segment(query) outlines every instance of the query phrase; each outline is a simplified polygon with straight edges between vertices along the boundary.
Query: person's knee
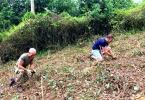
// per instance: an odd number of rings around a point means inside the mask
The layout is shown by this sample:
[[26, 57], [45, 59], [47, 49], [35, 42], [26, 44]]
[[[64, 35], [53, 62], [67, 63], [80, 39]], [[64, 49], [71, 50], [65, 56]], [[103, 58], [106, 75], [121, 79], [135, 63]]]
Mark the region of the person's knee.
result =
[[104, 60], [103, 57], [101, 57], [97, 59], [99, 60], [97, 61], [103, 61]]
[[97, 61], [103, 61], [104, 60], [103, 57], [99, 57], [91, 56], [93, 58]]

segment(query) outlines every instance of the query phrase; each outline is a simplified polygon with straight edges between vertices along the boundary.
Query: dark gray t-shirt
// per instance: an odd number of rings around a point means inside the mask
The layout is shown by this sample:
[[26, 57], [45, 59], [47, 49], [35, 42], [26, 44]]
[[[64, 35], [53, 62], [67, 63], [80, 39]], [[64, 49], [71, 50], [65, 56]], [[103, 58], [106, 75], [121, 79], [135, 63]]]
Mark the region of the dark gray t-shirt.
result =
[[28, 53], [23, 53], [25, 54], [22, 54], [18, 60], [18, 62], [23, 61], [23, 67], [27, 68], [25, 67], [32, 63], [33, 59], [30, 59], [28, 55]]

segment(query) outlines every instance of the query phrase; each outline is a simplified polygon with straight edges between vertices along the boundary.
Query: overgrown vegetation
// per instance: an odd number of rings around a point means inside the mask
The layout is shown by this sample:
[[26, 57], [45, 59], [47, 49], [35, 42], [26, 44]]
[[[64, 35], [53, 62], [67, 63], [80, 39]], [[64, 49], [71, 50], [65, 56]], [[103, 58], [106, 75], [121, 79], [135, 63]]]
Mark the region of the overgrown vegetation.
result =
[[127, 10], [121, 9], [123, 10], [117, 10], [113, 13], [115, 14], [114, 17], [115, 18], [112, 18], [111, 22], [113, 29], [115, 29], [117, 31], [129, 31], [134, 30], [132, 31], [144, 30], [145, 26], [145, 18], [142, 16], [145, 16], [145, 10], [144, 12], [145, 7], [145, 3], [141, 5], [131, 9]]
[[[34, 98], [39, 100], [43, 99], [56, 100], [100, 100], [104, 99], [119, 100], [133, 100], [144, 99], [145, 88], [145, 81], [143, 76], [145, 75], [144, 55], [145, 53], [144, 49], [145, 45], [145, 34], [144, 32], [137, 34], [132, 34], [132, 32], [141, 31], [145, 29], [145, 3], [139, 4], [134, 4], [132, 0], [35, 0], [36, 14], [32, 14], [30, 11], [30, 0], [1, 0], [0, 3], [0, 63], [3, 67], [0, 68], [0, 76], [4, 76], [0, 80], [0, 99], [8, 100], [13, 99], [17, 100], [22, 99], [33, 100]], [[9, 79], [14, 75], [13, 66], [15, 66], [16, 61], [8, 62], [10, 60], [18, 58], [22, 53], [27, 51], [31, 47], [37, 48], [38, 54], [35, 59], [35, 62], [37, 66], [34, 80], [30, 80], [24, 84], [24, 91], [20, 93], [14, 89], [7, 88]], [[111, 32], [115, 35], [115, 40], [111, 46], [115, 55], [118, 56], [116, 60], [105, 59], [105, 61], [94, 65], [92, 60], [90, 58], [90, 50], [92, 43], [97, 37], [98, 34], [104, 35], [110, 32]], [[125, 32], [125, 35], [121, 34]], [[3, 63], [7, 62], [6, 64], [1, 64]]]
[[88, 35], [89, 31], [88, 26], [89, 28], [89, 18], [84, 16], [82, 17], [77, 17], [79, 18], [69, 16], [69, 15], [64, 14], [58, 15], [55, 14], [51, 16], [53, 17], [45, 16], [37, 16], [33, 19], [31, 19], [25, 22], [25, 25], [19, 29], [16, 30], [11, 36], [1, 43], [2, 44], [0, 48], [1, 58], [2, 60], [6, 61], [10, 58], [7, 58], [8, 56], [13, 58], [17, 57], [20, 53], [27, 51], [30, 47], [34, 47], [38, 50], [41, 50], [49, 48], [49, 49], [54, 48], [61, 47], [61, 48], [69, 44], [71, 44], [73, 43], [83, 35], [85, 34]]
[[[145, 5], [144, 3], [133, 8], [131, 8], [135, 6], [131, 0], [125, 2], [125, 4], [120, 1], [113, 1], [107, 0], [97, 1], [93, 0], [89, 1], [85, 1], [81, 0], [80, 2], [65, 1], [61, 1], [55, 0], [51, 3], [44, 0], [40, 3], [45, 5], [38, 5], [39, 0], [35, 2], [37, 7], [36, 12], [42, 12], [35, 15], [27, 11], [29, 6], [30, 2], [26, 1], [16, 1], [18, 0], [10, 2], [3, 1], [1, 5], [2, 10], [0, 12], [2, 13], [3, 19], [6, 19], [9, 14], [9, 18], [13, 18], [14, 14], [18, 14], [18, 11], [23, 11], [17, 17], [21, 19], [17, 22], [23, 21], [17, 26], [13, 26], [9, 31], [1, 32], [0, 37], [1, 44], [0, 45], [0, 56], [4, 63], [5, 62], [11, 59], [17, 58], [22, 52], [26, 52], [30, 47], [34, 47], [38, 50], [51, 49], [62, 48], [69, 44], [75, 43], [76, 41], [84, 35], [87, 37], [91, 34], [107, 34], [111, 31], [132, 31], [143, 30], [145, 25], [144, 26], [145, 21], [144, 17], [145, 13], [144, 11]], [[13, 19], [7, 22], [11, 22], [10, 26], [14, 24], [10, 21], [14, 21]], [[8, 13], [4, 15], [5, 9], [10, 9], [5, 12]], [[22, 5], [16, 5], [15, 2], [16, 2]], [[20, 9], [19, 6], [23, 6], [23, 9]], [[10, 25], [6, 23], [2, 25]], [[56, 4], [62, 4], [61, 6]], [[2, 28], [5, 30], [8, 28]], [[45, 11], [43, 6], [45, 6]], [[7, 6], [10, 5], [12, 6]]]

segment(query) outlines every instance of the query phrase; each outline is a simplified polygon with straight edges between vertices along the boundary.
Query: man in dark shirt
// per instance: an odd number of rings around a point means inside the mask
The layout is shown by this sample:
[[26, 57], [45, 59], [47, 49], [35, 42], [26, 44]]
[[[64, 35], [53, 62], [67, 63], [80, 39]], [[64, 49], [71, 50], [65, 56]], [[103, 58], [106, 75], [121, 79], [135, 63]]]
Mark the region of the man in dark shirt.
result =
[[113, 36], [111, 35], [107, 35], [106, 37], [102, 37], [95, 41], [94, 45], [93, 43], [92, 52], [92, 56], [91, 57], [98, 61], [103, 61], [104, 60], [103, 55], [108, 56], [112, 56], [110, 57], [115, 58], [112, 53], [111, 49], [108, 45], [112, 42], [113, 38]]
[[[35, 73], [34, 67], [35, 69], [35, 67], [33, 63], [33, 60], [36, 54], [36, 49], [34, 48], [30, 48], [28, 53], [23, 53], [18, 60], [15, 67], [15, 72], [17, 75], [15, 79], [13, 78], [12, 77], [11, 81], [9, 85], [12, 86], [16, 83], [18, 84], [18, 81], [21, 80], [22, 77], [24, 76], [28, 77], [27, 74], [28, 73]], [[29, 69], [28, 70], [27, 66], [30, 65]]]

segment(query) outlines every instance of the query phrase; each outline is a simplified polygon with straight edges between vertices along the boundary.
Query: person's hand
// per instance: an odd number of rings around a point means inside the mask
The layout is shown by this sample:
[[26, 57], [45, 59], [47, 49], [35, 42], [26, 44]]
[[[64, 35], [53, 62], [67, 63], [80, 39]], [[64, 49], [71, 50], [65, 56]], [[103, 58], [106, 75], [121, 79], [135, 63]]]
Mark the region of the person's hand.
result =
[[31, 75], [32, 71], [28, 69], [26, 70], [29, 75], [30, 73]]

